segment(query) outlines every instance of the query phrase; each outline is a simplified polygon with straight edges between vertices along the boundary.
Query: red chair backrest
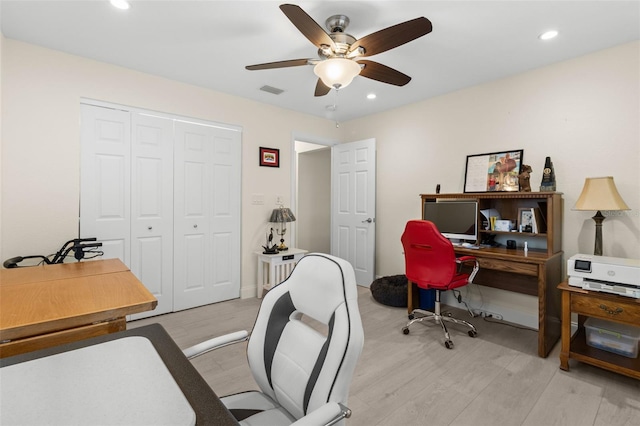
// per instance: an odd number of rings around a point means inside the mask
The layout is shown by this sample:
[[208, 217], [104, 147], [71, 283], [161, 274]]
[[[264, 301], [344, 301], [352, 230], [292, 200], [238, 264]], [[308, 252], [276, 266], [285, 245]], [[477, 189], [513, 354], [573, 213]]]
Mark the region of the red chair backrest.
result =
[[451, 242], [443, 236], [432, 222], [424, 220], [410, 220], [406, 225], [401, 241], [403, 245], [405, 258], [405, 273], [408, 279], [423, 288], [446, 288], [451, 282], [456, 274], [457, 268], [455, 253]]

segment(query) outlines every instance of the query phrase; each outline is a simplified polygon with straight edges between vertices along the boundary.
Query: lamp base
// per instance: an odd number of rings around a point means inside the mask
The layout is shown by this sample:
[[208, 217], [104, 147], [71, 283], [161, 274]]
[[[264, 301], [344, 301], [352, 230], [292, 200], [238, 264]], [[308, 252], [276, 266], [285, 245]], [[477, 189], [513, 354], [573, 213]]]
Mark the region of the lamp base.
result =
[[592, 218], [595, 222], [596, 233], [595, 234], [594, 251], [594, 255], [602, 256], [603, 252], [602, 247], [603, 240], [602, 239], [602, 223], [605, 218], [599, 210], [598, 210], [596, 214]]
[[284, 240], [283, 239], [280, 241], [281, 243], [277, 248], [278, 251], [287, 251], [288, 249], [288, 247], [284, 244]]

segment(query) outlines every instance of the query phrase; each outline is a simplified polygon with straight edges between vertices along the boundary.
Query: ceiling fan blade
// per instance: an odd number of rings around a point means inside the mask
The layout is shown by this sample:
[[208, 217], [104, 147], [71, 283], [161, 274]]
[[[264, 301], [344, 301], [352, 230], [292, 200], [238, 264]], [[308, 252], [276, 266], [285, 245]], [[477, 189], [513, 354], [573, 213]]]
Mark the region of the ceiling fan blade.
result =
[[252, 65], [244, 67], [248, 70], [262, 70], [267, 69], [282, 68], [307, 65], [309, 64], [309, 59], [297, 59], [293, 60], [288, 60]]
[[412, 79], [407, 75], [402, 73], [394, 69], [376, 62], [368, 60], [361, 60], [357, 63], [364, 65], [364, 67], [360, 73], [361, 76], [385, 83], [400, 86], [406, 85]]
[[323, 83], [321, 79], [319, 78], [316, 85], [314, 96], [318, 97], [320, 96], [324, 96], [329, 93], [331, 89]]
[[323, 28], [316, 22], [302, 9], [299, 6], [291, 4], [284, 4], [279, 7], [282, 11], [300, 32], [319, 48], [323, 45], [329, 46], [333, 49], [335, 49], [335, 43]]
[[432, 32], [432, 24], [426, 17], [421, 17], [389, 27], [368, 35], [358, 40], [350, 46], [350, 51], [355, 51], [358, 47], [362, 47], [366, 50], [362, 57], [369, 56], [378, 54], [399, 46]]

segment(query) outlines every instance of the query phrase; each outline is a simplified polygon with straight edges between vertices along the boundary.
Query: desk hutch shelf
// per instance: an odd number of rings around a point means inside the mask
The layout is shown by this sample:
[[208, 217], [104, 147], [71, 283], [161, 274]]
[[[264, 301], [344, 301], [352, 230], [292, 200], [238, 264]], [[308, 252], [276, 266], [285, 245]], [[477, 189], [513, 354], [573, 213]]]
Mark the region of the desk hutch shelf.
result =
[[[455, 247], [456, 255], [472, 255], [478, 259], [480, 270], [473, 282], [477, 284], [530, 295], [538, 297], [539, 304], [538, 341], [538, 355], [545, 358], [561, 336], [560, 321], [561, 312], [560, 293], [557, 287], [562, 280], [562, 225], [563, 205], [562, 194], [555, 192], [488, 192], [477, 193], [421, 194], [422, 212], [425, 203], [457, 200], [478, 201], [478, 210], [493, 209], [498, 211], [503, 219], [517, 220], [519, 209], [536, 207], [544, 210], [546, 221], [546, 232], [537, 234], [521, 232], [505, 232], [480, 229], [477, 245], [481, 243], [484, 235], [493, 234], [499, 238], [532, 241], [531, 247], [526, 253], [521, 245], [515, 249], [508, 249], [503, 245], [495, 247], [483, 247], [479, 250]], [[417, 296], [417, 289], [412, 285], [409, 291], [409, 310], [413, 309]], [[478, 212], [478, 229], [482, 228], [482, 214]]]

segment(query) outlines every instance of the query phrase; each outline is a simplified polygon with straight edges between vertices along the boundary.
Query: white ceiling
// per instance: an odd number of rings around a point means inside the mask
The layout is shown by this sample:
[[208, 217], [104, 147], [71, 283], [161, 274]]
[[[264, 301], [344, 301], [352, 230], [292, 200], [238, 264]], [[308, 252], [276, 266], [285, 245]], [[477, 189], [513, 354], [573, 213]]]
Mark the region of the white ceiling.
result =
[[[252, 1], [175, 0], [171, 1], [131, 0], [132, 7], [128, 11], [116, 10], [105, 0], [62, 1], [0, 0], [1, 30], [6, 37], [98, 60], [286, 108], [341, 121], [376, 113], [471, 86], [498, 79], [609, 47], [640, 39], [640, 1], [634, 1], [369, 1], [296, 1], [320, 26], [330, 15], [345, 14], [352, 20], [346, 32], [359, 38], [386, 27], [421, 16], [427, 17], [433, 23], [433, 33], [370, 58], [412, 76], [412, 82], [400, 88], [358, 76], [348, 88], [317, 98], [313, 96], [316, 79], [311, 66], [255, 71], [244, 70], [245, 65], [299, 58], [316, 58], [316, 49], [291, 23], [278, 7], [282, 3], [268, 0]], [[547, 29], [557, 29], [561, 33], [555, 40], [543, 42], [536, 37]], [[258, 90], [263, 84], [283, 89], [283, 94], [275, 95]], [[378, 94], [375, 100], [366, 100], [367, 93]], [[338, 111], [330, 112], [327, 107], [335, 104]]]

